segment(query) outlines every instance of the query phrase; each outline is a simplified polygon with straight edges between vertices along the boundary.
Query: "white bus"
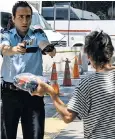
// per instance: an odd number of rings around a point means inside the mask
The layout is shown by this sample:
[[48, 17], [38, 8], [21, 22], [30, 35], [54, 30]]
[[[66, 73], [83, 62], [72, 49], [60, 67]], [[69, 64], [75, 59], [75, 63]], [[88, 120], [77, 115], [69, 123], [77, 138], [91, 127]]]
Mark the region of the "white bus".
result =
[[[80, 36], [82, 37], [86, 35], [90, 32], [94, 30], [102, 30], [110, 35], [112, 39], [114, 45], [115, 47], [115, 1], [74, 1], [74, 5], [72, 5], [71, 6], [55, 4], [54, 7], [43, 7], [42, 10], [42, 14], [44, 17], [51, 25], [55, 30], [59, 32], [68, 35], [69, 33], [69, 45], [76, 46], [77, 44], [77, 40], [79, 41], [77, 37]], [[72, 4], [72, 2], [70, 3]]]

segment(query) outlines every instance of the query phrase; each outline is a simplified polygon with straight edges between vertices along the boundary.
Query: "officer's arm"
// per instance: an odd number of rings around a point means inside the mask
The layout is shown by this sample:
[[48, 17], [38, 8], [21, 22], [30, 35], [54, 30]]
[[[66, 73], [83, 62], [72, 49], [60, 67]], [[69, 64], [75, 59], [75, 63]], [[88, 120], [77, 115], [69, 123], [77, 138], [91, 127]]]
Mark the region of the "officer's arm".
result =
[[44, 39], [45, 40], [41, 40], [39, 43], [39, 47], [42, 51], [45, 47], [46, 49], [46, 45], [47, 46], [50, 44], [48, 40]]
[[26, 48], [24, 48], [24, 44], [22, 43], [18, 44], [18, 45], [13, 47], [9, 45], [1, 44], [1, 54], [6, 56], [10, 56], [16, 54], [22, 54], [26, 53]]
[[[39, 47], [42, 51], [47, 47], [50, 45], [49, 41], [45, 40], [43, 42], [42, 40], [39, 44]], [[56, 51], [55, 47], [51, 52], [47, 52], [47, 51], [43, 53], [48, 54], [52, 57], [55, 56], [56, 52]]]
[[13, 53], [11, 45], [10, 47], [10, 42], [8, 38], [8, 35], [2, 34], [1, 33], [1, 38], [0, 51], [2, 55], [12, 55]]
[[9, 56], [16, 54], [20, 54], [21, 53], [22, 54], [26, 52], [26, 50], [24, 46], [25, 46], [25, 42], [19, 43], [18, 42], [17, 46], [11, 46], [11, 44], [10, 37], [8, 33], [4, 34], [2, 34], [1, 37], [0, 51], [2, 55]]
[[48, 56], [54, 57], [56, 54], [56, 49], [54, 48], [52, 52], [47, 52], [45, 53], [50, 55]]
[[1, 51], [2, 56], [3, 55], [10, 56], [15, 54], [15, 51], [13, 51], [12, 46], [7, 45], [3, 44], [0, 45]]
[[[50, 44], [47, 37], [43, 31], [41, 32], [40, 32], [36, 34], [37, 36], [37, 41], [38, 47], [43, 51], [49, 44], [50, 46]], [[55, 56], [56, 52], [56, 49], [54, 48], [55, 49], [50, 52], [45, 52], [45, 54], [49, 54], [51, 57]]]

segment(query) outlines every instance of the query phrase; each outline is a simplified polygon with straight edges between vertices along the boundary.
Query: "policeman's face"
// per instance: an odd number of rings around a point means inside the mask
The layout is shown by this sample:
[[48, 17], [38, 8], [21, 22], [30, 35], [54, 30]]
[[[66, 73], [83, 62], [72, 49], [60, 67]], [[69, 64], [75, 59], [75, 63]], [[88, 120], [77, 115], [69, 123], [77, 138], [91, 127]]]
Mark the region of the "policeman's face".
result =
[[31, 23], [32, 16], [31, 9], [28, 7], [18, 7], [15, 14], [15, 17], [12, 18], [16, 28], [17, 28], [18, 31], [23, 32], [21, 33], [27, 32], [28, 29]]

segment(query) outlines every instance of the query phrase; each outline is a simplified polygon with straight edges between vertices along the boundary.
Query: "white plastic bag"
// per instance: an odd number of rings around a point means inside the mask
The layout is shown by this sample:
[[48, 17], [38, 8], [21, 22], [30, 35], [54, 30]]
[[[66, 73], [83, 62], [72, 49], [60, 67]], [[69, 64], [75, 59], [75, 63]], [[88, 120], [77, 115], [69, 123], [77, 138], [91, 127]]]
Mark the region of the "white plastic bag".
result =
[[31, 95], [32, 93], [32, 92], [36, 90], [39, 84], [38, 85], [37, 78], [39, 78], [46, 83], [48, 83], [49, 85], [50, 81], [48, 79], [42, 76], [37, 76], [30, 73], [23, 73], [16, 75], [14, 78], [14, 85], [20, 89], [26, 91], [28, 91]]

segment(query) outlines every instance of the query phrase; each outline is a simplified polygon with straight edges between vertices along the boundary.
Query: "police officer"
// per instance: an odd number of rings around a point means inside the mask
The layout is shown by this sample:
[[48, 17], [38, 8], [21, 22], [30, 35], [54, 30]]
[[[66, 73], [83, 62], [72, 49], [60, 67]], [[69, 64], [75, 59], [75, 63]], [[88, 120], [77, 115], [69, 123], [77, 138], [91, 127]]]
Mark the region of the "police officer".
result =
[[[20, 90], [13, 85], [13, 77], [16, 75], [20, 73], [28, 72], [37, 75], [42, 75], [43, 70], [42, 65], [42, 52], [41, 52], [49, 43], [47, 38], [43, 32], [35, 31], [30, 29], [30, 27], [32, 16], [32, 9], [26, 1], [19, 1], [13, 6], [12, 11], [12, 19], [15, 26], [15, 27], [4, 34], [5, 37], [3, 39], [1, 43], [1, 53], [3, 57], [3, 62], [1, 72], [3, 78], [2, 95], [3, 117], [2, 121], [3, 125], [2, 134], [2, 139], [16, 139], [16, 136], [19, 119], [21, 118], [22, 129], [23, 133], [23, 138], [26, 139], [43, 139], [44, 133], [44, 125], [45, 113], [44, 106], [43, 97], [35, 96], [30, 96], [27, 92]], [[50, 55], [51, 57], [55, 56], [57, 50], [53, 49], [52, 52], [45, 53]]]

